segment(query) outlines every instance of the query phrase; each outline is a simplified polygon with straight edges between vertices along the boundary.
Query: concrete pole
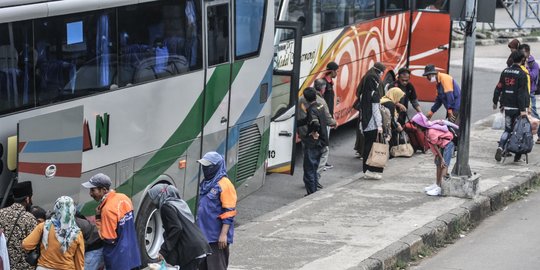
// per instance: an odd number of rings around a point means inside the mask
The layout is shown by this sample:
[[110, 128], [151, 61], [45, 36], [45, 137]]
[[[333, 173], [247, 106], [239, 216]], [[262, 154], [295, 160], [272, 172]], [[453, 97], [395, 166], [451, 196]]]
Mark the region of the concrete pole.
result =
[[465, 43], [463, 61], [462, 80], [461, 85], [462, 89], [461, 96], [461, 101], [459, 114], [460, 122], [460, 138], [457, 155], [457, 159], [453, 169], [452, 174], [459, 176], [472, 176], [471, 170], [469, 164], [469, 145], [471, 113], [474, 61], [476, 34], [476, 0], [466, 0], [466, 4], [465, 19], [466, 23], [465, 36]]

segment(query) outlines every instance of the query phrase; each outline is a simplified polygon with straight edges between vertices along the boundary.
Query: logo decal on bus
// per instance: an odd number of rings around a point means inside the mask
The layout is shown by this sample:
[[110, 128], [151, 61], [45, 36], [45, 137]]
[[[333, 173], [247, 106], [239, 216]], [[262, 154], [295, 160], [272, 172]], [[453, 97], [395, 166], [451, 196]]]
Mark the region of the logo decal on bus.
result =
[[[99, 148], [103, 145], [108, 145], [109, 141], [109, 130], [110, 116], [107, 112], [102, 115], [96, 115], [95, 138], [94, 136], [95, 142], [95, 146]], [[84, 123], [83, 142], [83, 152], [88, 151], [93, 149], [91, 134], [88, 122], [86, 119]]]

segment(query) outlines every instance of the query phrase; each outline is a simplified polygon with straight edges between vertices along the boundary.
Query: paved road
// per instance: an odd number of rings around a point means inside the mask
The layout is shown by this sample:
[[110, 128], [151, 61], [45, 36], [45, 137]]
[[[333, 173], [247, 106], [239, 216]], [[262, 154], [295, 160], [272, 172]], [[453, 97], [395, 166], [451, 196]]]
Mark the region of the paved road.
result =
[[[264, 186], [256, 192], [240, 201], [238, 206], [239, 212], [236, 221], [237, 226], [244, 224], [256, 217], [279, 208], [304, 196], [305, 190], [302, 180], [302, 156], [298, 150], [296, 160], [295, 176], [273, 174], [267, 176]], [[494, 87], [505, 64], [509, 52], [506, 45], [484, 47], [477, 47], [475, 62], [475, 70], [473, 82], [473, 94], [472, 121], [474, 122], [484, 118], [494, 113], [491, 107], [491, 100]], [[330, 163], [336, 166], [322, 175], [321, 183], [326, 186], [337, 182], [361, 171], [361, 160], [354, 158], [353, 146], [355, 138], [354, 123], [343, 126], [332, 132], [330, 142]], [[463, 49], [452, 49], [450, 74], [460, 83], [462, 70], [460, 66], [463, 58]], [[536, 50], [540, 54], [540, 43], [531, 44], [533, 54]], [[422, 108], [427, 111], [432, 104], [422, 102]], [[443, 118], [441, 109], [439, 115], [435, 115], [434, 118]]]
[[434, 257], [422, 261], [420, 265], [410, 268], [414, 270], [429, 270], [433, 269], [446, 270], [482, 270], [486, 269], [495, 270], [519, 269], [528, 270], [540, 269], [540, 235], [538, 231], [540, 224], [540, 215], [538, 215], [538, 206], [540, 202], [540, 192], [535, 192], [519, 202], [512, 204], [500, 213], [487, 219], [478, 227], [468, 235], [442, 250]]

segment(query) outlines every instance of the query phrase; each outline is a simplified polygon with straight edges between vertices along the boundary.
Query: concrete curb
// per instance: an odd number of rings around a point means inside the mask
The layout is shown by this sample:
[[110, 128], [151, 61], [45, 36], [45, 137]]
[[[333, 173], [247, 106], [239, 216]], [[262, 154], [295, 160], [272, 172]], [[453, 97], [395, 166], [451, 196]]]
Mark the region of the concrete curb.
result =
[[[511, 38], [507, 38], [485, 39], [477, 39], [476, 41], [476, 45], [479, 46], [490, 46], [498, 44], [506, 44], [510, 42], [511, 40], [516, 39], [523, 43], [540, 42], [540, 37], [536, 36], [527, 36], [525, 37]], [[464, 45], [464, 40], [452, 40], [451, 43], [451, 47], [454, 48], [462, 48]]]
[[500, 210], [515, 200], [516, 194], [522, 194], [536, 184], [540, 183], [540, 170], [538, 171], [520, 173], [506, 182], [493, 187], [484, 192], [482, 192], [474, 198], [438, 217], [433, 221], [414, 231], [383, 249], [377, 252], [352, 269], [375, 270], [389, 270], [410, 262], [412, 258], [417, 258], [425, 248], [437, 248], [442, 246], [446, 241], [458, 238], [460, 233], [463, 228], [474, 227], [486, 218]]

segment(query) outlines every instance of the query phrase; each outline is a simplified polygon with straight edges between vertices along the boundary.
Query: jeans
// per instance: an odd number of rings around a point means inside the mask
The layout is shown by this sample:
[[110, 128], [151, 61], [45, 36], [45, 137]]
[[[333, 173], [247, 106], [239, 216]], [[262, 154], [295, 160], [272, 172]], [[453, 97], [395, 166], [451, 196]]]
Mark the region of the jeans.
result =
[[98, 249], [86, 252], [85, 253], [84, 266], [85, 270], [97, 270], [101, 268], [104, 264], [103, 257], [103, 247]]
[[320, 161], [322, 155], [323, 147], [310, 147], [306, 146], [304, 149], [304, 155], [303, 168], [304, 172], [303, 179], [307, 193], [308, 195], [317, 191], [318, 177], [317, 171]]
[[510, 134], [513, 130], [513, 125], [516, 119], [520, 114], [519, 110], [505, 110], [505, 129], [502, 135], [501, 136], [499, 143], [499, 147], [503, 149], [505, 149], [506, 143], [508, 139]]
[[[445, 163], [447, 167], [450, 167], [451, 163], [452, 156], [454, 151], [454, 147], [455, 147], [454, 143], [452, 141], [448, 143], [444, 149], [440, 149], [442, 150], [442, 155]], [[440, 165], [438, 159], [435, 159], [435, 163], [436, 165]]]
[[538, 119], [540, 119], [540, 117], [537, 110], [536, 103], [536, 96], [533, 94], [530, 95], [530, 96], [532, 112], [532, 116]]

